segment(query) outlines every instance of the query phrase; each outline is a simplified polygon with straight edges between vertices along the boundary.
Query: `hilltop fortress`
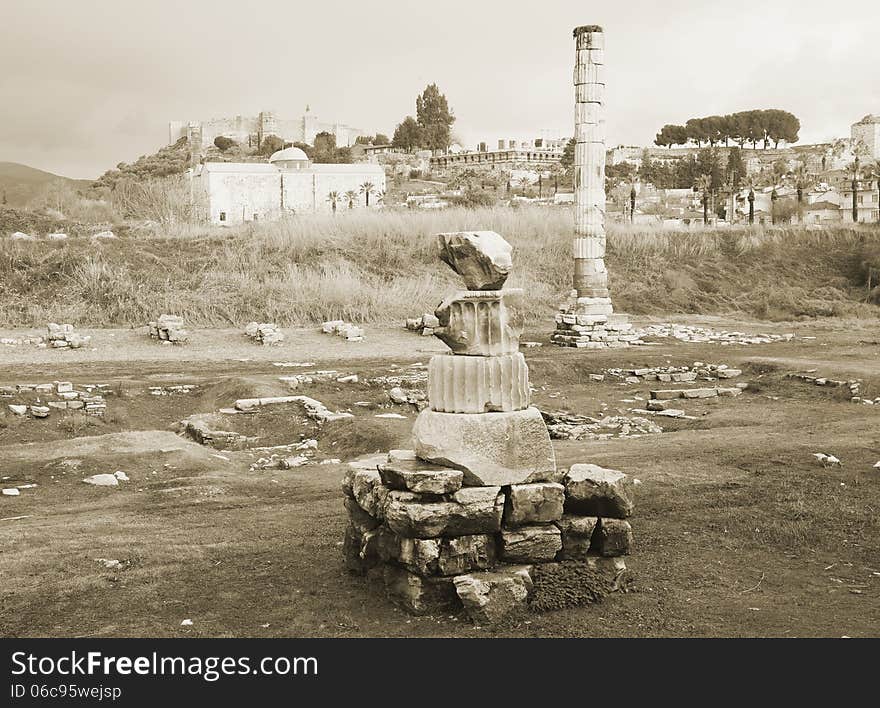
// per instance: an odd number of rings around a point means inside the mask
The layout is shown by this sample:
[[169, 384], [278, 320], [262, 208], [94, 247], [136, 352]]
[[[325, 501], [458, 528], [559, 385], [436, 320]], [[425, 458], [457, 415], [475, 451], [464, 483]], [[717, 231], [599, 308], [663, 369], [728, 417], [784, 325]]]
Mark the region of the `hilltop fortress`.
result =
[[218, 136], [228, 137], [250, 147], [258, 147], [266, 136], [272, 135], [289, 142], [298, 142], [313, 144], [316, 135], [321, 132], [328, 132], [335, 136], [337, 146], [344, 147], [353, 145], [357, 137], [365, 135], [363, 130], [340, 123], [331, 123], [321, 122], [307, 107], [305, 112], [300, 118], [292, 119], [279, 118], [274, 112], [264, 111], [253, 117], [241, 116], [213, 119], [205, 121], [170, 121], [169, 126], [169, 145], [185, 136], [195, 151], [200, 152], [212, 144]]

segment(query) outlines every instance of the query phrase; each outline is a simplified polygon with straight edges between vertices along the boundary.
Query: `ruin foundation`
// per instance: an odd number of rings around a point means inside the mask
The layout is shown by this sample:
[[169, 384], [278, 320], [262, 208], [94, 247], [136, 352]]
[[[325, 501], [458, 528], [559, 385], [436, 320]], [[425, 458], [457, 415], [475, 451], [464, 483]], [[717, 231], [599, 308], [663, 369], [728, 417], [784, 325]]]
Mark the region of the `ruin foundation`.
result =
[[492, 623], [530, 608], [547, 609], [593, 601], [621, 587], [627, 570], [622, 556], [628, 553], [632, 542], [633, 482], [621, 472], [583, 464], [559, 471], [546, 425], [538, 409], [531, 406], [527, 363], [519, 350], [521, 324], [516, 305], [518, 291], [501, 289], [512, 266], [510, 245], [494, 232], [464, 232], [438, 236], [440, 257], [462, 276], [468, 289], [446, 299], [435, 312], [439, 325], [434, 332], [452, 351], [432, 357], [429, 367], [428, 406], [414, 422], [412, 448], [352, 461], [342, 485], [349, 522], [343, 543], [346, 568], [382, 585], [390, 600], [413, 613], [432, 613], [464, 608], [476, 623]]

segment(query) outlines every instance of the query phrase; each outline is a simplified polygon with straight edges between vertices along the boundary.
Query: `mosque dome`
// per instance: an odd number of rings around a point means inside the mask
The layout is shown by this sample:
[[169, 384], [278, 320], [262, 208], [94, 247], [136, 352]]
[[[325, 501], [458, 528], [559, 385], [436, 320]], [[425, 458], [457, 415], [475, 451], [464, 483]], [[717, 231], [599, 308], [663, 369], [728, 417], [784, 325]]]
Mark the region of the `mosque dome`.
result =
[[310, 163], [309, 157], [302, 149], [295, 147], [288, 147], [272, 154], [269, 159], [270, 163], [275, 165], [280, 168], [287, 168], [300, 169], [309, 167]]

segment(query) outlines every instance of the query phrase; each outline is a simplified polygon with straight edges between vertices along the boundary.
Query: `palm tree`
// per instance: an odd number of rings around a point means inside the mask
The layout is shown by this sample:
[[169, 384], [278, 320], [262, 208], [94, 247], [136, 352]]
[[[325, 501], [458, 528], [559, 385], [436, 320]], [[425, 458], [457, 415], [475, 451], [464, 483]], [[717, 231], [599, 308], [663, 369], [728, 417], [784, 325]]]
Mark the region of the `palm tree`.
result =
[[358, 197], [358, 192], [354, 190], [348, 190], [344, 196], [348, 203], [348, 208], [353, 209], [357, 201]]
[[859, 184], [858, 180], [860, 165], [860, 161], [857, 155], [852, 166], [853, 176], [851, 185], [853, 194], [852, 195], [852, 219], [854, 224], [858, 222], [858, 205], [857, 200], [858, 184]]
[[331, 203], [332, 212], [335, 214], [337, 210], [337, 205], [343, 198], [341, 194], [337, 191], [333, 190], [328, 195], [327, 201]]
[[696, 183], [695, 190], [698, 191], [702, 194], [703, 216], [704, 225], [708, 225], [709, 197], [712, 185], [712, 178], [707, 173], [699, 176]]
[[370, 182], [366, 182], [360, 185], [359, 192], [365, 195], [365, 202], [367, 207], [371, 206], [370, 205], [370, 195], [375, 193], [376, 189], [375, 185]]
[[528, 175], [523, 175], [518, 181], [518, 182], [522, 189], [522, 196], [526, 196], [526, 190], [530, 187], [531, 183], [530, 179], [529, 179]]

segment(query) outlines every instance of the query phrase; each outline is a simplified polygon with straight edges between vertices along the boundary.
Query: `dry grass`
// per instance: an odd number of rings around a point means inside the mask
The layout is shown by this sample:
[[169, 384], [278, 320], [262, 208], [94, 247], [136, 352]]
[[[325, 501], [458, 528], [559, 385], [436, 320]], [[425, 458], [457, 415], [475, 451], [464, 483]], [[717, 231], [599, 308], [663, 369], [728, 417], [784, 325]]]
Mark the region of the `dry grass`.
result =
[[[526, 289], [529, 321], [547, 320], [568, 289], [571, 275], [570, 245], [573, 214], [567, 209], [527, 208], [458, 209], [434, 212], [376, 211], [297, 217], [278, 222], [223, 228], [181, 222], [148, 230], [114, 242], [0, 243], [0, 317], [11, 325], [35, 325], [52, 318], [87, 325], [140, 325], [162, 312], [178, 312], [196, 327], [238, 324], [254, 319], [290, 324], [342, 318], [359, 322], [397, 321], [432, 309], [446, 292], [460, 286], [454, 274], [436, 260], [434, 235], [444, 231], [491, 228], [514, 244], [516, 269], [508, 285]], [[615, 227], [609, 232], [607, 257], [616, 308], [635, 314], [710, 313], [743, 314], [770, 319], [867, 313], [864, 265], [868, 253], [877, 253], [880, 231], [868, 228], [809, 231], [797, 228], [671, 232], [643, 228]]]

